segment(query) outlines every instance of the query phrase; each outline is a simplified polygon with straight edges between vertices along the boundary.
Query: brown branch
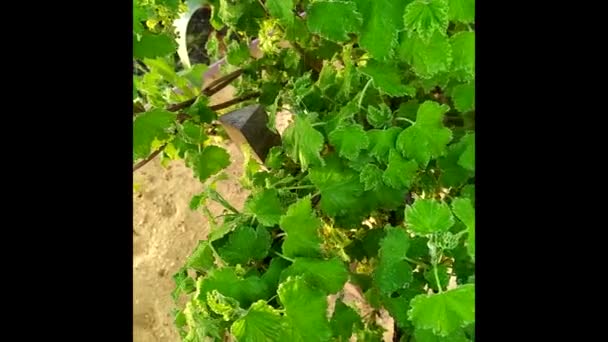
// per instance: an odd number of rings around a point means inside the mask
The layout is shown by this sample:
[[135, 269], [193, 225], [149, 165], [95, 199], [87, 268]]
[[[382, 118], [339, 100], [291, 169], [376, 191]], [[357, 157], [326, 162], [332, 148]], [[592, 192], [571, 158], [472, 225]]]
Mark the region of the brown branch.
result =
[[133, 166], [133, 172], [134, 172], [145, 165], [153, 159], [163, 151], [167, 145], [168, 144], [165, 144], [162, 146], [157, 150], [151, 154], [145, 159], [139, 162]]
[[[224, 88], [229, 84], [235, 79], [241, 75], [243, 71], [241, 68], [235, 71], [219, 78], [208, 85], [202, 90], [201, 95], [210, 96], [218, 92]], [[198, 96], [192, 98], [179, 103], [168, 105], [166, 108], [167, 111], [174, 112], [186, 108], [192, 105], [196, 100]], [[138, 113], [145, 112], [143, 106], [139, 106], [138, 108], [134, 108], [133, 112], [134, 116]]]
[[[208, 107], [212, 110], [218, 110], [223, 109], [247, 100], [260, 96], [260, 92], [255, 92], [243, 95], [242, 95], [225, 102]], [[159, 149], [155, 151], [146, 158], [133, 166], [133, 172], [134, 172], [148, 163], [161, 153], [165, 148], [168, 144], [163, 144]], [[183, 113], [179, 113], [177, 117], [179, 124], [190, 118], [188, 114]]]
[[232, 99], [228, 101], [211, 106], [209, 108], [214, 111], [226, 108], [244, 101], [254, 98], [258, 97], [262, 94], [259, 92], [254, 92], [252, 93], [246, 94]]

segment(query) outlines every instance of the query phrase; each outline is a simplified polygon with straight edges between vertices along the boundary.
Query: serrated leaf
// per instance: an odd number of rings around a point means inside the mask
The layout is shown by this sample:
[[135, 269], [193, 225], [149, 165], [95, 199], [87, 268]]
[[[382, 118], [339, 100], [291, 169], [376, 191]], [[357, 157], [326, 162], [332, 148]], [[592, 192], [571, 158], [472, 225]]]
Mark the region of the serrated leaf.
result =
[[405, 29], [410, 32], [415, 33], [420, 36], [424, 41], [428, 40], [436, 31], [444, 35], [445, 35], [449, 23], [448, 16], [448, 4], [447, 0], [415, 0], [406, 6], [404, 16]]
[[322, 241], [319, 235], [319, 230], [322, 226], [323, 222], [315, 215], [312, 208], [310, 195], [300, 199], [289, 207], [286, 214], [280, 218], [280, 227], [286, 232], [286, 237], [282, 247], [283, 254], [289, 257], [295, 257], [299, 256], [306, 257], [316, 257], [320, 255]]
[[366, 191], [371, 190], [376, 188], [383, 182], [382, 177], [384, 172], [374, 164], [368, 164], [363, 167], [360, 173], [360, 180], [364, 185], [364, 190]]
[[415, 329], [414, 333], [415, 341], [418, 342], [469, 342], [470, 340], [465, 336], [464, 330], [460, 329], [456, 330], [452, 333], [445, 336], [439, 336], [434, 334], [432, 330], [428, 329]]
[[288, 320], [290, 325], [293, 329], [292, 334], [293, 338], [288, 341], [329, 341], [332, 335], [331, 329], [328, 321], [326, 317], [327, 313], [327, 301], [325, 293], [319, 290], [311, 288], [301, 277], [289, 278], [289, 280], [279, 285], [278, 294], [281, 302], [285, 308], [285, 316]]
[[351, 169], [343, 166], [337, 156], [333, 155], [326, 159], [326, 166], [314, 168], [309, 171], [309, 178], [314, 185], [320, 190], [321, 198], [319, 205], [326, 214], [332, 216], [338, 216], [348, 214], [350, 210], [355, 210], [362, 205], [359, 197], [363, 191], [363, 186], [359, 180], [359, 175]]
[[186, 79], [197, 89], [201, 89], [203, 85], [203, 76], [205, 72], [208, 68], [208, 66], [204, 64], [194, 64], [191, 68], [182, 71], [177, 74]]
[[468, 84], [462, 84], [455, 86], [452, 92], [452, 98], [456, 109], [461, 112], [467, 112], [475, 109], [475, 83], [470, 83]]
[[386, 165], [388, 162], [390, 150], [395, 149], [395, 145], [398, 135], [402, 132], [401, 128], [397, 127], [391, 127], [385, 130], [372, 129], [366, 132], [368, 136], [369, 140], [369, 154], [374, 157], [380, 162]]
[[221, 321], [218, 319], [211, 318], [204, 302], [197, 300], [192, 300], [187, 302], [183, 312], [184, 319], [189, 329], [186, 335], [183, 339], [184, 341], [201, 342], [206, 341], [208, 337], [212, 337], [216, 339], [221, 339], [220, 334], [220, 327]]
[[364, 74], [372, 78], [374, 86], [378, 89], [392, 97], [398, 97], [407, 95], [412, 96], [415, 94], [415, 88], [402, 84], [401, 79], [402, 71], [396, 66], [391, 64], [383, 63], [373, 60], [369, 60], [365, 66], [359, 70]]
[[353, 331], [353, 327], [360, 328], [358, 329], [364, 328], [360, 317], [355, 310], [348, 306], [341, 300], [337, 300], [335, 306], [334, 312], [330, 322], [331, 327], [333, 332], [333, 336], [337, 338], [341, 341], [348, 341], [351, 336]]
[[446, 153], [446, 145], [452, 140], [452, 134], [451, 130], [443, 126], [443, 115], [449, 110], [449, 106], [432, 101], [426, 101], [418, 108], [417, 118], [415, 124], [403, 130], [397, 139], [396, 144], [397, 149], [407, 158], [415, 159], [421, 167], [426, 167], [431, 158], [440, 157]]
[[195, 270], [199, 272], [205, 272], [209, 269], [214, 266], [215, 256], [214, 258], [213, 252], [209, 245], [209, 241], [200, 240], [194, 252], [191, 254], [186, 263], [186, 266]]
[[268, 305], [263, 299], [253, 303], [245, 315], [234, 322], [231, 327], [231, 332], [238, 342], [280, 342], [280, 338], [284, 321], [280, 314], [281, 312]]
[[204, 132], [204, 128], [201, 125], [193, 123], [192, 121], [188, 120], [183, 123], [181, 129], [181, 133], [182, 137], [185, 141], [189, 143], [198, 145], [203, 144], [207, 140], [207, 136]]
[[475, 79], [475, 32], [469, 31], [464, 31], [455, 34], [450, 39], [452, 49], [453, 63], [452, 67], [453, 71], [457, 73], [458, 79], [467, 81]]
[[230, 156], [226, 150], [220, 147], [211, 145], [205, 147], [203, 151], [195, 155], [192, 159], [194, 172], [198, 179], [203, 182], [213, 175], [217, 173], [230, 165]]
[[202, 277], [197, 280], [197, 299], [205, 301], [208, 292], [215, 290], [225, 296], [234, 298], [238, 301], [241, 307], [247, 307], [257, 300], [262, 299], [270, 298], [271, 294], [269, 292], [266, 284], [257, 276], [242, 277], [237, 275], [234, 267], [226, 267], [219, 269], [212, 269], [205, 278]]
[[260, 226], [255, 229], [249, 226], [239, 226], [229, 234], [227, 243], [217, 250], [223, 260], [232, 265], [241, 264], [243, 265], [252, 260], [261, 260], [267, 256], [272, 240], [267, 228]]
[[351, 124], [349, 125], [340, 126], [329, 134], [329, 142], [336, 147], [339, 155], [350, 160], [353, 160], [357, 158], [360, 152], [368, 147], [369, 141], [367, 136], [362, 126], [358, 124]]
[[311, 32], [329, 40], [337, 42], [343, 42], [349, 39], [348, 33], [359, 33], [362, 20], [360, 13], [357, 10], [356, 4], [352, 2], [342, 1], [332, 1], [318, 0], [311, 4], [307, 12], [307, 24], [308, 28]]
[[414, 204], [405, 208], [405, 222], [407, 223], [407, 227], [417, 234], [420, 235], [424, 235], [439, 232], [447, 232], [455, 223], [449, 206], [444, 202], [431, 199], [422, 199], [420, 198], [415, 200]]
[[386, 235], [380, 243], [379, 258], [379, 262], [374, 272], [373, 278], [376, 285], [381, 293], [389, 295], [393, 292], [405, 286], [412, 281], [412, 268], [405, 259], [409, 245], [409, 239], [404, 229], [387, 226], [385, 229]]
[[382, 128], [391, 124], [393, 116], [391, 109], [384, 103], [381, 103], [378, 108], [371, 106], [368, 107], [367, 120], [373, 127], [378, 128]]
[[448, 16], [450, 21], [466, 23], [471, 23], [475, 21], [475, 0], [449, 0], [449, 7]]
[[141, 32], [141, 39], [137, 40], [134, 36], [133, 41], [133, 57], [137, 59], [164, 57], [171, 53], [176, 51], [177, 47], [176, 41], [166, 34], [154, 34], [147, 31]]
[[270, 13], [273, 17], [278, 19], [288, 28], [294, 26], [295, 17], [293, 12], [295, 4], [294, 0], [266, 0], [266, 7]]
[[385, 184], [395, 189], [409, 189], [415, 178], [418, 168], [416, 161], [412, 160], [406, 160], [394, 149], [390, 151], [388, 165], [383, 174], [383, 179]]
[[405, 31], [401, 35], [400, 45], [398, 49], [400, 59], [411, 65], [415, 73], [420, 77], [424, 79], [429, 79], [441, 73], [450, 71], [450, 67], [452, 62], [452, 51], [450, 43], [446, 36], [436, 32], [426, 41], [414, 34], [409, 34]]
[[283, 210], [282, 204], [279, 200], [277, 189], [266, 189], [262, 191], [255, 193], [248, 198], [244, 206], [244, 212], [251, 215], [255, 216], [259, 222], [266, 226], [273, 226], [279, 223]]
[[458, 219], [459, 219], [467, 226], [468, 234], [467, 247], [470, 255], [473, 260], [475, 260], [475, 210], [470, 200], [466, 198], [455, 198], [452, 203], [452, 210]]
[[187, 269], [184, 267], [174, 274], [172, 278], [175, 284], [175, 287], [171, 294], [171, 295], [174, 300], [177, 300], [182, 293], [189, 294], [195, 290], [195, 284], [193, 279], [188, 276]]
[[403, 16], [406, 5], [412, 0], [377, 0], [373, 1], [363, 0], [355, 0], [358, 11], [362, 14], [363, 22], [359, 39], [359, 44], [369, 52], [372, 57], [381, 60], [389, 58], [392, 54], [392, 49], [396, 45], [398, 32], [402, 30], [404, 25]]
[[156, 140], [163, 140], [169, 138], [168, 130], [174, 123], [176, 115], [163, 109], [156, 109], [140, 114], [136, 117], [133, 123], [133, 154], [135, 159], [145, 158], [150, 154], [152, 143]]
[[334, 294], [341, 290], [348, 279], [348, 272], [343, 262], [337, 258], [326, 260], [300, 257], [295, 259], [293, 264], [284, 271], [280, 278], [286, 279], [290, 276], [301, 276], [311, 286], [322, 290], [328, 294]]
[[308, 119], [297, 114], [293, 121], [285, 131], [283, 137], [283, 141], [286, 153], [295, 161], [300, 163], [303, 171], [307, 170], [310, 165], [323, 165], [324, 162], [320, 155], [324, 145], [324, 136], [312, 126]]
[[203, 96], [199, 96], [195, 101], [186, 111], [187, 114], [194, 117], [198, 117], [202, 123], [210, 123], [214, 120], [217, 119], [217, 115], [214, 111], [209, 108], [208, 103], [208, 98]]
[[234, 319], [238, 316], [240, 309], [238, 301], [233, 298], [224, 296], [216, 290], [212, 290], [206, 293], [206, 303], [210, 309], [212, 311], [218, 315], [222, 316], [224, 321], [230, 321]]
[[438, 165], [441, 170], [440, 180], [443, 186], [448, 187], [459, 187], [475, 174], [463, 168], [458, 162], [463, 153], [467, 147], [469, 138], [465, 135], [458, 142], [448, 146], [448, 152], [446, 156], [438, 159]]
[[270, 263], [266, 272], [262, 275], [261, 279], [266, 283], [268, 287], [270, 292], [275, 292], [279, 284], [281, 274], [284, 269], [288, 267], [292, 263], [280, 257], [276, 257], [271, 259]]
[[467, 284], [442, 293], [429, 295], [420, 295], [411, 300], [411, 308], [408, 314], [416, 329], [430, 329], [436, 335], [443, 336], [447, 336], [468, 325], [475, 322], [475, 284]]
[[460, 140], [463, 141], [466, 147], [465, 148], [458, 160], [458, 165], [470, 171], [475, 172], [475, 133], [469, 133]]
[[243, 42], [240, 43], [233, 40], [228, 47], [228, 50], [226, 55], [226, 59], [230, 65], [238, 66], [242, 64], [247, 61], [250, 57], [249, 47], [248, 47], [247, 43]]

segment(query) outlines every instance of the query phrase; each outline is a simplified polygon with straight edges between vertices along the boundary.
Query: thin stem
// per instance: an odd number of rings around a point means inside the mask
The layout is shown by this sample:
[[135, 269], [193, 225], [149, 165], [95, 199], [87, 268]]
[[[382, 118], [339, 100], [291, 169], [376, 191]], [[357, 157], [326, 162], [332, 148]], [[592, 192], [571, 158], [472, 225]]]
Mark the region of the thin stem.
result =
[[284, 259], [293, 263], [295, 262], [295, 260], [287, 257], [280, 253], [276, 251], [274, 251], [275, 254]]
[[297, 186], [281, 188], [284, 190], [292, 190], [303, 189], [307, 189], [316, 188], [316, 186], [312, 185], [303, 185], [301, 186]]
[[404, 259], [409, 262], [413, 263], [421, 267], [422, 268], [428, 268], [428, 264], [427, 266], [426, 264], [412, 259], [408, 257], [405, 257]]
[[402, 117], [398, 117], [394, 119], [400, 121], [404, 121], [408, 122], [413, 125], [415, 124], [415, 122], [408, 118]]
[[365, 94], [367, 90], [367, 89], [372, 82], [372, 79], [370, 78], [364, 87], [361, 93], [360, 98], [358, 102], [358, 107], [361, 108], [362, 102]]
[[167, 145], [167, 144], [162, 145], [159, 149], [155, 151], [146, 158], [133, 166], [133, 172], [134, 172], [145, 165], [153, 159], [163, 151]]
[[439, 279], [438, 273], [437, 264], [434, 264], [434, 273], [437, 285], [440, 294], [441, 293], [443, 292], [442, 289]]

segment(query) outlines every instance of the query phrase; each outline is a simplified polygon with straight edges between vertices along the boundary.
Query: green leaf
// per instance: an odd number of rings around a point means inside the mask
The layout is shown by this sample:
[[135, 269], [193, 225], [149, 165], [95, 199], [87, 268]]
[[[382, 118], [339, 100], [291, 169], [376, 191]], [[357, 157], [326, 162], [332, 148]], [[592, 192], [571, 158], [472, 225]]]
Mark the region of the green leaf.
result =
[[349, 39], [348, 33], [353, 33], [358, 34], [362, 20], [361, 15], [357, 10], [355, 2], [339, 1], [332, 1], [318, 0], [311, 4], [307, 12], [307, 26], [311, 32], [331, 41], [339, 42], [343, 42]]
[[[440, 285], [444, 291], [448, 285], [450, 277], [448, 271], [447, 266], [443, 265], [437, 265], [437, 272]], [[427, 268], [424, 272], [424, 277], [428, 283], [429, 286], [435, 291], [439, 291], [437, 286], [437, 282], [433, 268]]]
[[439, 232], [447, 232], [454, 224], [454, 219], [449, 207], [445, 202], [441, 202], [433, 199], [416, 199], [412, 206], [406, 206], [405, 213], [405, 221], [410, 229], [418, 235], [424, 235]]
[[458, 219], [459, 219], [467, 226], [468, 232], [467, 248], [472, 259], [475, 260], [475, 210], [470, 200], [466, 198], [455, 198], [452, 203], [452, 210]]
[[289, 324], [293, 327], [293, 338], [288, 341], [329, 341], [332, 335], [331, 329], [328, 321], [326, 317], [327, 313], [327, 301], [325, 293], [319, 290], [311, 288], [301, 277], [289, 278], [289, 280], [279, 285], [278, 292], [279, 297], [285, 309], [285, 316], [289, 320]]
[[182, 71], [177, 74], [186, 79], [197, 89], [201, 89], [203, 85], [203, 76], [205, 72], [208, 68], [208, 66], [204, 64], [194, 64], [191, 68]]
[[188, 143], [199, 145], [203, 144], [207, 140], [207, 136], [204, 132], [204, 127], [189, 120], [183, 123], [181, 127], [181, 135], [184, 140]]
[[341, 290], [348, 279], [348, 272], [343, 262], [339, 259], [335, 258], [327, 260], [311, 258], [304, 258], [300, 257], [295, 259], [293, 264], [284, 271], [281, 277], [286, 279], [290, 276], [302, 276], [305, 281], [311, 286], [322, 290], [328, 294], [334, 294]]
[[334, 312], [330, 322], [334, 337], [338, 338], [339, 341], [348, 341], [351, 336], [353, 331], [353, 327], [360, 328], [358, 329], [364, 328], [360, 317], [355, 310], [348, 306], [341, 300], [337, 300], [335, 306]]
[[389, 158], [389, 154], [392, 149], [395, 149], [395, 145], [397, 138], [399, 134], [402, 130], [398, 127], [391, 127], [385, 130], [372, 129], [366, 132], [368, 136], [369, 140], [369, 154], [374, 157], [380, 162], [387, 165]]
[[266, 0], [266, 7], [270, 13], [273, 17], [278, 19], [285, 25], [287, 29], [294, 25], [295, 17], [293, 12], [295, 5], [294, 0]]
[[272, 239], [267, 229], [262, 226], [258, 226], [257, 229], [247, 226], [239, 226], [228, 235], [228, 242], [217, 250], [223, 260], [232, 265], [241, 264], [246, 264], [252, 260], [260, 260], [266, 257], [271, 245]]
[[426, 101], [418, 108], [417, 118], [415, 124], [407, 128], [401, 133], [397, 139], [396, 144], [397, 149], [407, 158], [415, 159], [421, 167], [426, 167], [431, 158], [440, 157], [446, 153], [446, 145], [452, 140], [452, 134], [451, 130], [443, 126], [443, 115], [449, 110], [449, 106], [432, 101]]
[[216, 290], [212, 290], [206, 293], [206, 303], [212, 311], [218, 315], [222, 316], [224, 321], [230, 321], [238, 317], [239, 314], [242, 309], [240, 309], [238, 301], [233, 298], [224, 296]]
[[382, 240], [380, 244], [379, 257], [379, 262], [374, 272], [373, 278], [376, 285], [381, 293], [389, 295], [393, 292], [409, 284], [412, 280], [412, 268], [405, 259], [409, 245], [409, 239], [404, 229], [386, 226], [386, 235]]
[[371, 106], [368, 107], [367, 120], [373, 127], [378, 128], [382, 128], [387, 126], [391, 124], [393, 117], [391, 110], [385, 103], [381, 103], [378, 108]]
[[383, 176], [384, 183], [389, 186], [396, 189], [409, 189], [415, 178], [418, 170], [418, 166], [415, 160], [406, 160], [394, 149], [390, 151], [387, 169], [384, 171]]
[[469, 145], [469, 139], [468, 135], [464, 135], [458, 142], [448, 146], [448, 152], [446, 156], [438, 159], [438, 165], [441, 170], [440, 180], [442, 185], [446, 187], [459, 187], [465, 183], [470, 177], [474, 176], [474, 173], [465, 169], [459, 165], [459, 161], [463, 153]]
[[186, 263], [186, 266], [195, 270], [199, 272], [205, 272], [214, 266], [215, 256], [214, 258], [213, 252], [209, 245], [208, 241], [200, 240], [195, 250], [188, 259]]
[[376, 189], [382, 182], [383, 171], [374, 164], [366, 164], [360, 172], [360, 180], [364, 185], [364, 190], [366, 191]]
[[234, 322], [231, 327], [231, 332], [236, 338], [238, 342], [257, 342], [261, 341], [270, 342], [280, 342], [280, 338], [284, 321], [280, 314], [280, 311], [275, 309], [262, 300], [253, 303], [245, 315]]
[[391, 64], [383, 63], [373, 60], [369, 60], [365, 66], [359, 70], [364, 74], [372, 78], [374, 86], [378, 89], [392, 97], [398, 97], [407, 95], [411, 96], [415, 95], [415, 88], [402, 84], [401, 80], [402, 70], [401, 72], [397, 66]]
[[229, 44], [227, 53], [226, 58], [229, 64], [236, 66], [242, 65], [244, 63], [250, 58], [249, 48], [246, 42], [240, 42], [233, 41]]
[[303, 171], [307, 170], [310, 165], [324, 165], [324, 162], [320, 155], [324, 145], [324, 136], [312, 126], [308, 118], [296, 115], [293, 121], [285, 131], [283, 137], [283, 141], [286, 153], [295, 161], [300, 163]]
[[217, 173], [230, 165], [230, 156], [226, 150], [220, 147], [211, 145], [205, 147], [201, 153], [195, 155], [192, 160], [194, 172], [200, 181], [203, 182], [213, 175]]
[[358, 157], [360, 152], [368, 147], [369, 140], [362, 126], [358, 124], [349, 124], [351, 125], [340, 126], [329, 134], [329, 142], [336, 147], [340, 156], [350, 160], [354, 160]]
[[475, 0], [449, 0], [449, 7], [448, 16], [450, 21], [466, 23], [473, 23], [475, 20]]
[[452, 51], [450, 43], [446, 36], [436, 32], [426, 41], [414, 34], [410, 34], [403, 32], [401, 36], [401, 40], [398, 51], [400, 59], [411, 65], [414, 72], [420, 77], [424, 79], [429, 79], [441, 73], [450, 71], [452, 59]]
[[461, 141], [463, 141], [466, 147], [459, 158], [458, 165], [470, 171], [475, 172], [475, 133], [470, 133], [462, 137]]
[[258, 221], [262, 224], [270, 227], [279, 224], [280, 218], [284, 211], [282, 205], [279, 200], [277, 189], [266, 189], [262, 191], [255, 193], [248, 198], [244, 206], [244, 212], [251, 215], [255, 216]]
[[173, 279], [175, 283], [175, 288], [172, 292], [171, 295], [174, 300], [177, 300], [182, 293], [189, 294], [195, 290], [195, 284], [193, 279], [188, 276], [187, 269], [184, 267], [177, 272], [173, 275]]
[[453, 71], [457, 73], [459, 80], [468, 81], [475, 79], [475, 32], [469, 31], [464, 31], [457, 33], [451, 37], [451, 41], [453, 61]]
[[432, 330], [428, 329], [415, 329], [414, 333], [415, 341], [418, 342], [469, 342], [470, 340], [465, 336], [464, 330], [460, 329], [456, 330], [452, 333], [446, 336], [439, 336], [434, 334]]
[[465, 198], [469, 198], [474, 206], [475, 204], [475, 185], [470, 184], [465, 186], [464, 186], [461, 191], [461, 196]]
[[445, 35], [448, 27], [448, 4], [447, 0], [415, 0], [406, 6], [404, 16], [405, 30], [415, 33], [420, 36], [423, 40], [428, 41], [435, 31]]
[[241, 307], [247, 307], [257, 300], [262, 299], [271, 298], [267, 286], [260, 278], [256, 276], [242, 277], [237, 275], [234, 267], [227, 267], [219, 269], [212, 269], [205, 278], [199, 278], [197, 282], [197, 298], [204, 301], [208, 292], [215, 290], [225, 296], [234, 298], [238, 301]]
[[359, 44], [368, 51], [373, 58], [380, 60], [384, 60], [391, 57], [393, 48], [397, 42], [397, 33], [402, 30], [404, 26], [403, 16], [406, 5], [413, 0], [377, 0], [373, 1], [363, 0], [355, 0], [358, 10], [362, 14], [363, 22], [359, 39]]
[[221, 321], [218, 319], [211, 318], [210, 314], [207, 310], [206, 305], [202, 302], [198, 300], [192, 300], [186, 303], [186, 306], [183, 311], [183, 315], [189, 330], [183, 339], [184, 341], [201, 342], [206, 341], [208, 337], [212, 337], [218, 340], [221, 339], [220, 334], [224, 334], [220, 327]]
[[266, 272], [262, 275], [262, 279], [272, 293], [273, 290], [275, 293], [279, 283], [280, 277], [284, 269], [288, 267], [292, 263], [280, 257], [276, 257], [271, 259], [270, 263]]
[[151, 146], [154, 140], [162, 140], [166, 139], [170, 136], [167, 132], [172, 126], [177, 115], [162, 109], [155, 109], [141, 114], [136, 117], [133, 123], [133, 154], [135, 159], [147, 158], [151, 151]]
[[187, 114], [194, 117], [198, 117], [202, 123], [210, 123], [214, 120], [217, 119], [217, 115], [214, 111], [209, 108], [208, 103], [208, 98], [203, 96], [199, 96], [195, 101], [186, 111]]
[[443, 336], [447, 336], [468, 325], [475, 322], [475, 284], [466, 284], [452, 290], [437, 294], [429, 295], [426, 294], [415, 297], [411, 302], [411, 308], [408, 314], [416, 329], [430, 329], [436, 335]]
[[359, 180], [359, 174], [349, 168], [343, 166], [337, 156], [332, 155], [326, 158], [326, 164], [324, 167], [311, 169], [309, 173], [309, 180], [320, 190], [321, 196], [320, 207], [327, 215], [334, 216], [346, 215], [351, 211], [355, 211], [362, 205], [359, 197], [363, 191], [363, 186]]
[[319, 230], [322, 226], [323, 222], [313, 213], [310, 195], [300, 199], [289, 207], [286, 214], [280, 218], [280, 227], [286, 232], [286, 237], [282, 247], [283, 254], [289, 257], [295, 257], [299, 256], [306, 257], [316, 257], [320, 255], [322, 241], [319, 235]]
[[475, 83], [470, 83], [468, 84], [461, 84], [454, 87], [451, 95], [456, 109], [461, 112], [467, 112], [475, 109]]
[[177, 45], [174, 39], [165, 34], [154, 34], [147, 31], [144, 31], [139, 41], [133, 36], [133, 57], [137, 59], [163, 57], [177, 50]]

